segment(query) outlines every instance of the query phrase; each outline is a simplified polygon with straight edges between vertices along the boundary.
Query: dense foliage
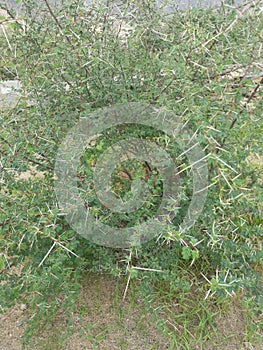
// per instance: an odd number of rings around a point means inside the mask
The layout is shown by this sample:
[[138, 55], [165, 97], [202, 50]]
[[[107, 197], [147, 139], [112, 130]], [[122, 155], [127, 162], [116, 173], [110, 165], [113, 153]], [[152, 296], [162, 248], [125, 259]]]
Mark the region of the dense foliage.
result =
[[[166, 16], [152, 6], [146, 6], [144, 1], [135, 1], [114, 16], [109, 9], [101, 4], [91, 7], [83, 7], [78, 0], [60, 9], [51, 9], [44, 0], [35, 7], [34, 1], [28, 1], [23, 19], [12, 23], [8, 36], [1, 35], [1, 78], [11, 77], [20, 79], [23, 87], [22, 97], [15, 107], [1, 112], [1, 187], [0, 234], [1, 304], [3, 308], [23, 296], [37, 311], [36, 318], [50, 313], [60, 306], [56, 296], [63, 290], [68, 309], [79, 287], [83, 270], [102, 271], [116, 275], [127, 274], [140, 282], [143, 294], [149, 295], [160, 282], [175, 293], [192, 289], [193, 274], [204, 287], [204, 297], [220, 298], [234, 293], [243, 288], [257, 300], [259, 311], [262, 306], [262, 190], [262, 131], [262, 71], [261, 54], [263, 22], [259, 7], [238, 11], [229, 7], [219, 10], [197, 10], [178, 12], [173, 16]], [[183, 204], [176, 223], [171, 223], [157, 239], [130, 250], [107, 248], [95, 245], [77, 235], [68, 225], [58, 207], [54, 191], [54, 164], [58, 147], [68, 131], [80, 119], [96, 109], [120, 103], [143, 101], [158, 107], [164, 107], [181, 116], [196, 133], [206, 155], [209, 167], [209, 189], [205, 207], [197, 223], [187, 232], [180, 234], [177, 223], [183, 216], [191, 198], [191, 169], [186, 169], [183, 176]], [[119, 196], [129, 195], [131, 179], [128, 174], [152, 181], [152, 190], [145, 207], [128, 218], [121, 214], [112, 216], [102, 210], [91, 187], [89, 200], [93, 213], [113, 226], [131, 225], [142, 217], [151, 217], [163, 189], [157, 171], [140, 162], [130, 162], [122, 175], [117, 171], [113, 175], [113, 186]], [[101, 153], [113, 143], [129, 134], [159, 142], [170, 153], [178, 151], [166, 136], [148, 128], [143, 129], [130, 125], [117, 131], [109, 130], [97, 138], [92, 147], [85, 151], [79, 171], [80, 186], [86, 188], [93, 164]], [[132, 266], [162, 271], [162, 273], [136, 269]]]

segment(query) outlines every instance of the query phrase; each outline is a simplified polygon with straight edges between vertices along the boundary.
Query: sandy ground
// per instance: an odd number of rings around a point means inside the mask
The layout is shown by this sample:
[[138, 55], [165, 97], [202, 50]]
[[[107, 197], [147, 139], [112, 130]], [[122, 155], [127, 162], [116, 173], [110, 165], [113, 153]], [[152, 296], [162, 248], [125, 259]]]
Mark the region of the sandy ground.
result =
[[[67, 350], [97, 350], [117, 350], [121, 349], [138, 350], [171, 350], [169, 336], [165, 336], [162, 332], [157, 329], [151, 315], [146, 312], [141, 301], [128, 296], [126, 302], [120, 307], [116, 292], [118, 285], [117, 279], [109, 276], [92, 275], [84, 283], [75, 310], [71, 315], [69, 320], [62, 310], [51, 323], [43, 327], [42, 331], [33, 338], [33, 350], [54, 350], [58, 349]], [[215, 323], [217, 330], [213, 340], [205, 343], [204, 347], [196, 346], [193, 342], [191, 350], [261, 350], [263, 345], [255, 346], [244, 342], [246, 318], [237, 302], [233, 302], [228, 310], [215, 317]], [[21, 340], [26, 324], [32, 315], [24, 304], [18, 304], [0, 316], [0, 350], [22, 350]], [[173, 331], [176, 336], [176, 330]]]

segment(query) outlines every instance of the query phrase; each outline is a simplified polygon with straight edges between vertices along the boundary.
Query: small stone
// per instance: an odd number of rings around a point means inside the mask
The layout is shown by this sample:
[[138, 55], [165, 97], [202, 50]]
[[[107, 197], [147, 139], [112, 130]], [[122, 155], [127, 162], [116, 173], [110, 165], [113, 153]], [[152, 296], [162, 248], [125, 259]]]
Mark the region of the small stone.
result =
[[25, 304], [21, 304], [20, 306], [20, 310], [23, 311], [25, 311], [27, 309], [27, 305]]

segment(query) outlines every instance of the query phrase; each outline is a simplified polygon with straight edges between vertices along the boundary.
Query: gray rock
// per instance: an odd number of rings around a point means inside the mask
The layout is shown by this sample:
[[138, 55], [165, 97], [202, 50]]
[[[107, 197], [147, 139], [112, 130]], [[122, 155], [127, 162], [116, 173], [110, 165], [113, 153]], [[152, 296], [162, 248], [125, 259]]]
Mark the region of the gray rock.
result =
[[20, 96], [21, 90], [21, 84], [19, 80], [10, 80], [6, 81], [0, 81], [0, 108], [4, 108], [13, 107], [15, 106]]

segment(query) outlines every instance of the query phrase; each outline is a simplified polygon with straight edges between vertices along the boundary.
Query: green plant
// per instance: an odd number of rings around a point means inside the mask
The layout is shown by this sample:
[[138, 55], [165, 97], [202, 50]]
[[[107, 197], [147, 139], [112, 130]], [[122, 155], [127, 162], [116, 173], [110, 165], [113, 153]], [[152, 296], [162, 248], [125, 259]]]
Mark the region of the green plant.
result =
[[[56, 297], [63, 293], [63, 306], [70, 311], [76, 298], [83, 269], [110, 273], [117, 276], [124, 273], [141, 283], [142, 294], [147, 302], [157, 286], [171, 299], [179, 290], [183, 303], [187, 300], [194, 275], [204, 298], [214, 301], [233, 295], [244, 288], [255, 300], [255, 311], [262, 303], [262, 130], [262, 78], [260, 74], [260, 54], [262, 31], [262, 15], [258, 6], [240, 13], [230, 8], [223, 11], [199, 10], [180, 12], [168, 17], [141, 2], [135, 1], [123, 10], [124, 15], [111, 16], [107, 7], [101, 4], [86, 8], [77, 0], [55, 12], [43, 2], [38, 7], [46, 12], [44, 17], [34, 16], [35, 2], [30, 0], [26, 5], [25, 23], [17, 22], [8, 38], [0, 37], [4, 49], [1, 53], [1, 62], [5, 62], [9, 70], [17, 72], [23, 87], [22, 97], [14, 109], [3, 111], [1, 117], [1, 199], [0, 222], [1, 254], [0, 258], [1, 278], [1, 304], [3, 308], [13, 303], [22, 295], [27, 299], [35, 315], [26, 339], [39, 327], [43, 318], [50, 320], [61, 304]], [[177, 161], [182, 168], [182, 207], [176, 219], [159, 236], [157, 240], [127, 251], [97, 246], [76, 235], [63, 218], [54, 195], [54, 164], [58, 147], [69, 129], [81, 119], [101, 107], [132, 101], [142, 101], [171, 110], [198, 132], [198, 139], [205, 151], [209, 168], [209, 192], [204, 210], [196, 225], [187, 232], [181, 233], [177, 225], [185, 214], [192, 195], [192, 173], [183, 157]], [[151, 192], [143, 209], [133, 213], [128, 217], [124, 214], [114, 215], [100, 206], [92, 187], [87, 191], [94, 162], [105, 149], [129, 135], [148, 139], [158, 143], [174, 157], [178, 154], [178, 145], [166, 135], [150, 128], [128, 125], [117, 129], [110, 129], [98, 137], [91, 148], [85, 149], [79, 169], [79, 186], [84, 189], [95, 216], [114, 226], [121, 227], [151, 217], [159, 203], [162, 187], [157, 170], [145, 163], [127, 162], [113, 173], [112, 183], [114, 191], [122, 198], [130, 196], [131, 177], [151, 181]], [[194, 311], [195, 317], [200, 317], [198, 327], [205, 332], [213, 314], [200, 302]], [[187, 346], [187, 324], [180, 344]]]

